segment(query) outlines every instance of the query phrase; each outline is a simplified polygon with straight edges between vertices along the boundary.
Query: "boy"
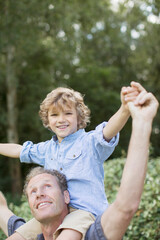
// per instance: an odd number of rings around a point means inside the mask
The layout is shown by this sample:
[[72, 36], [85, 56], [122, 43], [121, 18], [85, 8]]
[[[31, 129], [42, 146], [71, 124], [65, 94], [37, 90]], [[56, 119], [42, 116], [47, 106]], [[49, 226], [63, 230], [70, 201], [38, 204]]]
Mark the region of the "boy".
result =
[[[84, 237], [86, 231], [94, 220], [96, 216], [101, 214], [107, 207], [107, 201], [104, 189], [104, 181], [103, 163], [112, 153], [118, 143], [119, 136], [118, 132], [123, 128], [130, 115], [127, 104], [125, 100], [125, 95], [127, 94], [127, 100], [134, 100], [138, 94], [137, 89], [133, 87], [122, 88], [121, 95], [121, 99], [122, 103], [120, 109], [111, 118], [108, 123], [104, 122], [97, 126], [95, 130], [87, 133], [84, 129], [89, 121], [90, 111], [83, 101], [83, 97], [80, 93], [68, 88], [58, 88], [49, 93], [40, 106], [40, 111], [39, 113], [44, 126], [54, 132], [55, 136], [50, 140], [36, 144], [29, 141], [25, 142], [23, 146], [16, 144], [0, 144], [0, 153], [9, 157], [20, 158], [21, 162], [31, 163], [35, 163], [43, 166], [47, 169], [55, 169], [60, 171], [67, 176], [68, 187], [70, 194], [70, 217], [71, 221], [61, 225], [59, 231], [63, 230], [57, 239], [64, 239], [62, 236], [66, 236], [64, 240], [75, 240], [82, 239], [82, 235]], [[25, 225], [17, 231], [26, 239], [31, 228], [34, 228], [33, 219], [27, 229]], [[78, 219], [80, 223], [73, 227], [73, 223]], [[84, 211], [83, 215], [77, 211]], [[77, 214], [74, 213], [76, 209]]]

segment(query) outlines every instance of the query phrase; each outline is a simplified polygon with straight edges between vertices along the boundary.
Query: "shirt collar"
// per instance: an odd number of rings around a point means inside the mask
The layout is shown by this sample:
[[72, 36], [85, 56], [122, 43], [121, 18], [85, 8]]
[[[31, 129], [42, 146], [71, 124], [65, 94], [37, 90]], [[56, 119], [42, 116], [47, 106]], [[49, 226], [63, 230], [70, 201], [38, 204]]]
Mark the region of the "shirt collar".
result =
[[[85, 132], [85, 130], [84, 129], [80, 129], [74, 133], [69, 135], [62, 140], [62, 142], [65, 141], [74, 140], [78, 138], [81, 134]], [[55, 135], [52, 137], [53, 141], [58, 142], [57, 136]]]

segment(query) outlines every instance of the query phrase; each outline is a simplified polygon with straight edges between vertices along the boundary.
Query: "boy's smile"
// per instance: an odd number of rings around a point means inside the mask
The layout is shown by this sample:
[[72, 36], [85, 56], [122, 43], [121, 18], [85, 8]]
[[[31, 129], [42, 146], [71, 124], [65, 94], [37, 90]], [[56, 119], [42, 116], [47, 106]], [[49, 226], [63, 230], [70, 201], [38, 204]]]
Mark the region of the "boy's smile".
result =
[[57, 108], [53, 108], [52, 106], [49, 108], [48, 115], [49, 126], [53, 132], [57, 135], [58, 141], [60, 142], [67, 136], [77, 131], [77, 126], [78, 122], [77, 117], [77, 113], [75, 108], [73, 105], [70, 107], [67, 106], [62, 109]]

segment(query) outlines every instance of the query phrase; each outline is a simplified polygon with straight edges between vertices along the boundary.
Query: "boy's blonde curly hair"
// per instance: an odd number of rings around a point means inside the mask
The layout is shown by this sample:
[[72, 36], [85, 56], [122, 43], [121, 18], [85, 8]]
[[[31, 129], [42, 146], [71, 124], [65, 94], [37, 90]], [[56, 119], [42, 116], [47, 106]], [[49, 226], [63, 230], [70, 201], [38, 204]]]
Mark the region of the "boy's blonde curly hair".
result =
[[80, 129], [85, 128], [90, 121], [90, 111], [88, 107], [84, 104], [83, 97], [79, 92], [75, 91], [72, 89], [61, 87], [59, 87], [50, 92], [43, 101], [40, 106], [40, 109], [39, 114], [44, 126], [44, 127], [49, 128], [48, 123], [49, 125], [48, 118], [48, 112], [50, 107], [53, 106], [53, 108], [57, 108], [62, 109], [67, 106], [70, 107], [73, 105], [75, 106], [77, 113], [78, 120], [77, 118], [77, 120], [78, 124], [77, 129]]

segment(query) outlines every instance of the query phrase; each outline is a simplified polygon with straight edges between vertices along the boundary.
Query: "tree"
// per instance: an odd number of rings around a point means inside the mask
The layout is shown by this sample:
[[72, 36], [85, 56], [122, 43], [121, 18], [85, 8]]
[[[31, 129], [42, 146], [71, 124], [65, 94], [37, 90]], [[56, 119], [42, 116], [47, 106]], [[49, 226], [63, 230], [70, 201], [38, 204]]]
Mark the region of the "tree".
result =
[[[15, 1], [8, 0], [0, 2], [1, 9], [3, 9], [2, 16], [2, 21], [0, 26], [2, 34], [1, 35], [1, 53], [0, 57], [1, 61], [1, 66], [4, 66], [1, 82], [4, 82], [6, 86], [6, 105], [7, 113], [6, 117], [7, 121], [7, 142], [18, 143], [19, 141], [19, 132], [18, 125], [20, 108], [19, 95], [19, 91], [24, 91], [22, 90], [28, 86], [22, 86], [20, 76], [23, 69], [27, 63], [26, 61], [28, 54], [32, 49], [32, 55], [35, 55], [36, 52], [41, 52], [39, 51], [40, 45], [40, 38], [43, 32], [40, 24], [45, 17], [46, 8], [48, 5], [43, 4], [39, 4], [36, 0], [29, 3], [26, 1]], [[9, 164], [10, 172], [12, 180], [12, 194], [20, 194], [22, 189], [22, 185], [21, 170], [19, 161], [14, 161], [11, 159]], [[45, 51], [40, 50], [45, 56]]]
[[[158, 1], [142, 0], [140, 1], [125, 0], [116, 11], [111, 6], [111, 1], [101, 0], [71, 1], [60, 0], [54, 2], [50, 0], [42, 1], [34, 0], [30, 1], [22, 0], [8, 0], [4, 1], [0, 0], [0, 9], [2, 9], [0, 28], [1, 32], [0, 57], [1, 74], [0, 79], [1, 86], [0, 91], [1, 108], [0, 123], [0, 128], [2, 133], [0, 137], [1, 142], [12, 141], [22, 143], [28, 139], [34, 142], [44, 141], [50, 138], [52, 134], [43, 127], [38, 115], [39, 105], [49, 91], [58, 86], [67, 86], [79, 91], [85, 95], [85, 101], [91, 110], [92, 114], [91, 123], [86, 130], [93, 129], [99, 123], [110, 118], [116, 112], [120, 105], [120, 91], [122, 86], [129, 85], [132, 80], [141, 82], [148, 90], [154, 92], [158, 98], [159, 88], [159, 43], [160, 39], [159, 29], [159, 25], [151, 22], [148, 18], [151, 12], [158, 16], [159, 10], [159, 6]], [[111, 158], [118, 157], [125, 153], [127, 149], [131, 128], [130, 120], [122, 131], [119, 144]], [[159, 154], [159, 116], [155, 119], [152, 143], [153, 155], [158, 156]], [[3, 171], [0, 175], [1, 179], [5, 180], [6, 170], [1, 160], [0, 165]], [[22, 165], [22, 177], [29, 167]], [[20, 169], [20, 166], [16, 165], [16, 169]], [[8, 132], [8, 140], [5, 132]]]

